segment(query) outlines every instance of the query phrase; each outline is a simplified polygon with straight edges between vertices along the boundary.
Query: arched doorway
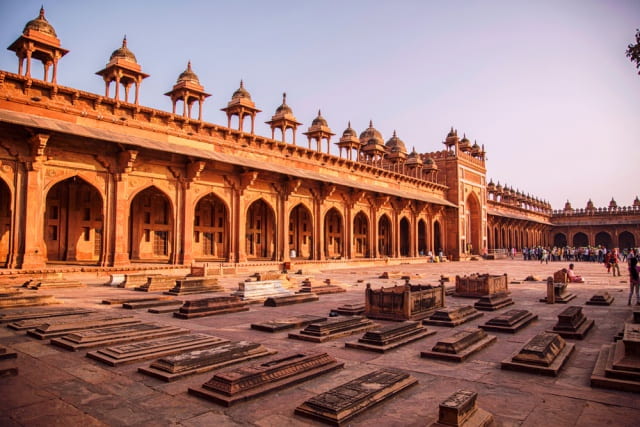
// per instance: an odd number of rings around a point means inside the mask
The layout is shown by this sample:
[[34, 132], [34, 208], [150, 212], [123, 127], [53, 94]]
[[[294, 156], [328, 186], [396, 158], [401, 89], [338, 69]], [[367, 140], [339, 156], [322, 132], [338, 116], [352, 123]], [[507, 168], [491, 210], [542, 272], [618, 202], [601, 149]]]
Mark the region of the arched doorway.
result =
[[199, 200], [195, 207], [194, 218], [194, 235], [193, 244], [194, 258], [201, 260], [223, 260], [228, 259], [229, 236], [228, 229], [228, 217], [226, 205], [219, 197], [212, 193], [210, 193]]
[[595, 246], [600, 246], [604, 247], [608, 249], [613, 249], [612, 245], [612, 241], [611, 237], [609, 233], [603, 231], [596, 234], [595, 239]]
[[565, 234], [563, 233], [556, 233], [554, 237], [554, 241], [553, 245], [556, 247], [566, 247], [567, 245], [567, 238]]
[[9, 260], [9, 252], [11, 229], [11, 193], [9, 188], [3, 180], [0, 180], [0, 267], [6, 267]]
[[400, 221], [400, 237], [400, 256], [404, 257], [408, 257], [410, 254], [410, 227], [409, 220], [404, 216]]
[[434, 254], [439, 255], [444, 252], [444, 248], [442, 244], [441, 233], [441, 229], [439, 221], [435, 221], [433, 225], [434, 247], [436, 253]]
[[481, 249], [481, 216], [480, 205], [475, 195], [472, 192], [467, 198], [465, 206], [466, 232], [467, 248], [464, 248], [465, 252], [478, 254]]
[[170, 260], [172, 244], [173, 214], [170, 201], [166, 195], [157, 188], [153, 186], [138, 193], [132, 201], [130, 209], [130, 241], [129, 254], [131, 260], [141, 260], [155, 262], [166, 262]]
[[325, 258], [332, 259], [341, 258], [343, 255], [343, 250], [342, 217], [336, 208], [332, 208], [325, 214], [324, 227], [324, 246]]
[[391, 231], [391, 223], [387, 215], [383, 215], [379, 220], [378, 225], [378, 242], [379, 256], [384, 257], [392, 257]]
[[354, 256], [359, 258], [363, 258], [369, 256], [369, 243], [368, 241], [369, 237], [368, 233], [369, 231], [368, 222], [368, 218], [361, 210], [354, 218], [353, 234], [354, 242]]
[[424, 219], [420, 219], [418, 222], [418, 255], [424, 256], [428, 253], [427, 238], [427, 227], [426, 223]]
[[635, 238], [633, 234], [627, 231], [625, 231], [619, 234], [619, 247], [622, 249], [636, 248]]
[[276, 233], [275, 216], [273, 210], [263, 199], [259, 199], [251, 204], [247, 210], [246, 221], [246, 251], [248, 259], [267, 259], [271, 260], [275, 259], [275, 237]]
[[577, 233], [573, 236], [573, 246], [576, 247], [584, 247], [589, 246], [588, 236], [584, 233], [581, 232]]
[[291, 258], [312, 259], [313, 237], [312, 215], [307, 207], [301, 203], [294, 207], [291, 211], [289, 218], [289, 227], [288, 242]]
[[103, 217], [103, 202], [99, 191], [81, 178], [74, 176], [55, 184], [48, 192], [46, 198], [44, 239], [46, 244], [48, 261], [74, 261], [92, 263], [99, 263], [102, 251]]

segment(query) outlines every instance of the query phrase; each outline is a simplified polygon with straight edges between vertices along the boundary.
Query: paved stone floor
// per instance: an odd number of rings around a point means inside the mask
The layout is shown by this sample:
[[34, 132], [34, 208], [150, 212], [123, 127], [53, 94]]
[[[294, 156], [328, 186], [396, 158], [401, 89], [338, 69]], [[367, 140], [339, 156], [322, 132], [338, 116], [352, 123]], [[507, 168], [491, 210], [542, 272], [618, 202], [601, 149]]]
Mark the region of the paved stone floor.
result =
[[[345, 368], [271, 394], [226, 408], [187, 394], [188, 387], [201, 385], [214, 374], [208, 372], [168, 383], [138, 373], [136, 368], [150, 364], [145, 362], [113, 368], [86, 358], [86, 351], [70, 352], [0, 326], [0, 345], [10, 346], [18, 352], [19, 376], [0, 378], [0, 426], [149, 425], [220, 426], [242, 425], [275, 426], [320, 425], [313, 421], [293, 415], [294, 408], [310, 397], [384, 366], [393, 366], [409, 372], [419, 383], [355, 418], [349, 425], [412, 426], [427, 425], [436, 420], [439, 403], [459, 388], [478, 391], [478, 406], [493, 414], [496, 425], [555, 426], [637, 426], [640, 407], [639, 395], [590, 387], [589, 378], [601, 345], [612, 340], [632, 311], [627, 305], [627, 277], [608, 277], [602, 264], [577, 263], [576, 272], [584, 276], [587, 283], [569, 285], [577, 297], [569, 304], [582, 306], [586, 317], [595, 320], [595, 326], [583, 341], [575, 341], [576, 349], [557, 378], [500, 370], [500, 363], [540, 331], [552, 328], [565, 304], [548, 305], [537, 301], [545, 295], [545, 284], [524, 282], [510, 285], [515, 305], [492, 312], [461, 327], [474, 327], [511, 308], [523, 308], [538, 314], [539, 319], [515, 334], [496, 333], [498, 341], [461, 364], [420, 358], [420, 351], [431, 349], [437, 340], [460, 329], [430, 326], [436, 334], [383, 354], [345, 348], [343, 343], [361, 335], [318, 344], [288, 339], [286, 332], [272, 334], [249, 329], [251, 323], [302, 314], [327, 315], [330, 310], [344, 303], [362, 303], [367, 281], [375, 287], [401, 284], [400, 280], [377, 279], [383, 271], [400, 271], [423, 276], [412, 283], [435, 284], [440, 274], [451, 275], [476, 272], [498, 274], [508, 273], [510, 280], [520, 280], [532, 273], [544, 279], [566, 264], [510, 260], [404, 265], [313, 272], [310, 276], [346, 284], [349, 292], [322, 296], [317, 302], [275, 308], [252, 305], [250, 311], [189, 320], [174, 319], [170, 314], [151, 314], [142, 309], [134, 312], [141, 319], [177, 325], [228, 339], [257, 341], [280, 352], [300, 349], [323, 350], [345, 363]], [[84, 307], [127, 314], [132, 311], [100, 304], [102, 297], [141, 297], [149, 294], [102, 286], [94, 277], [87, 288], [38, 292], [57, 295], [69, 307]], [[583, 305], [599, 290], [606, 290], [616, 298], [612, 306], [604, 307]], [[224, 277], [223, 283], [229, 291], [236, 290], [238, 281], [249, 276]], [[471, 304], [476, 300], [447, 297], [447, 305]], [[206, 296], [201, 294], [178, 298], [197, 299]]]

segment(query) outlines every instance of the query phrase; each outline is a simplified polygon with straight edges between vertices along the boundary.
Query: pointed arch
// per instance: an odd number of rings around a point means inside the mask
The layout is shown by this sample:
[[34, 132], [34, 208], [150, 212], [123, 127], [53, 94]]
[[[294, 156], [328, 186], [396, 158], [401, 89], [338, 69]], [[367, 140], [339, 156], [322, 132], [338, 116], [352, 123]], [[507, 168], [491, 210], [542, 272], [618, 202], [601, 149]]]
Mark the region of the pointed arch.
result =
[[563, 233], [556, 233], [554, 236], [554, 246], [559, 247], [566, 247], [567, 245], [567, 238], [565, 234]]
[[173, 235], [172, 235], [174, 220], [173, 208], [170, 197], [153, 184], [137, 192], [130, 205], [129, 252], [130, 260], [140, 260], [156, 262], [168, 262], [171, 257], [171, 252]]
[[442, 232], [440, 223], [437, 219], [433, 224], [434, 247], [435, 253], [440, 256], [440, 253], [444, 253], [444, 250], [442, 238]]
[[246, 217], [246, 252], [248, 259], [265, 259], [274, 260], [276, 253], [275, 245], [276, 231], [275, 213], [273, 209], [264, 199], [261, 198], [251, 203], [247, 210]]
[[197, 260], [221, 260], [228, 259], [230, 239], [229, 236], [229, 219], [228, 208], [225, 202], [213, 192], [211, 192], [202, 196], [195, 205], [194, 216], [193, 256]]
[[344, 256], [343, 231], [343, 225], [342, 216], [338, 210], [334, 207], [329, 209], [325, 215], [324, 224], [324, 254], [327, 259], [338, 258]]
[[628, 231], [624, 231], [619, 235], [618, 239], [619, 243], [618, 245], [621, 249], [625, 249], [636, 248], [636, 244], [634, 235], [630, 232]]
[[5, 267], [8, 265], [10, 252], [10, 243], [12, 224], [12, 197], [10, 188], [4, 180], [0, 178], [0, 267]]
[[405, 217], [401, 217], [399, 224], [399, 235], [400, 257], [406, 257], [410, 256], [411, 236], [411, 232], [410, 221]]
[[612, 240], [611, 236], [608, 232], [601, 231], [595, 235], [595, 246], [602, 246], [608, 249], [613, 249]]
[[74, 176], [58, 182], [50, 187], [46, 194], [44, 228], [43, 233], [47, 251], [47, 261], [72, 261], [94, 263], [98, 263], [102, 257], [103, 239], [104, 204], [102, 196], [97, 188], [78, 176]]
[[383, 214], [380, 218], [378, 222], [378, 252], [381, 257], [389, 257], [393, 256], [392, 249], [392, 237], [391, 222], [387, 214]]
[[475, 193], [471, 192], [467, 198], [465, 205], [466, 235], [467, 247], [465, 248], [465, 252], [477, 254], [481, 249], [481, 205]]
[[428, 246], [427, 223], [423, 218], [418, 221], [418, 254], [423, 256], [427, 254], [429, 249], [428, 250]]
[[354, 248], [354, 256], [357, 258], [369, 257], [369, 233], [370, 229], [369, 224], [369, 219], [363, 211], [359, 211], [354, 218], [353, 230]]
[[582, 232], [577, 232], [573, 237], [573, 246], [576, 247], [584, 247], [589, 246], [589, 240], [587, 235], [586, 234]]
[[313, 259], [313, 217], [310, 209], [303, 203], [299, 203], [290, 211], [289, 218], [288, 242], [291, 258], [309, 259]]

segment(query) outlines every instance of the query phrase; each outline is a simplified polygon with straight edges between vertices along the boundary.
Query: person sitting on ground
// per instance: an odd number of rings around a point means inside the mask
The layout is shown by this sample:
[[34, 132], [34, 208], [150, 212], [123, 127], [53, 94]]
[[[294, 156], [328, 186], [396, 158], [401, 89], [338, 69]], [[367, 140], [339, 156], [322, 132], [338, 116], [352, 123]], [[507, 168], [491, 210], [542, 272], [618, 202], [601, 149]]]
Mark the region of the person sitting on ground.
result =
[[576, 283], [582, 283], [584, 282], [581, 276], [575, 274], [574, 270], [573, 272], [574, 265], [575, 264], [571, 263], [567, 271], [567, 276], [569, 280], [569, 282]]

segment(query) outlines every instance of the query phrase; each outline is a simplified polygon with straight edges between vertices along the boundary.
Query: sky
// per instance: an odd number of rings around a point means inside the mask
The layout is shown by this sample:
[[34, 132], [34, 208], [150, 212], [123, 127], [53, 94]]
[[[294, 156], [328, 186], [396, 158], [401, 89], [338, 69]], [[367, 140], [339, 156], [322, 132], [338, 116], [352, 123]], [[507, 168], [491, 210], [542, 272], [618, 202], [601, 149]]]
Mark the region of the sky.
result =
[[[241, 80], [262, 112], [258, 115], [256, 133], [271, 136], [267, 122], [281, 103], [283, 91], [287, 93], [287, 103], [303, 126], [298, 131], [299, 141], [320, 108], [338, 140], [349, 120], [358, 133], [367, 128], [370, 120], [387, 140], [395, 130], [410, 151], [431, 152], [444, 149], [442, 142], [451, 126], [486, 147], [488, 178], [550, 202], [554, 209], [561, 209], [568, 199], [576, 209], [584, 207], [590, 198], [596, 206], [606, 206], [613, 197], [620, 206], [629, 206], [640, 193], [640, 75], [624, 53], [640, 24], [640, 0], [544, 0], [534, 1], [506, 0], [460, 1], [402, 0], [244, 1], [194, 0], [173, 1], [111, 0], [0, 0], [0, 45], [9, 46], [20, 34], [25, 24], [38, 15], [41, 4], [68, 54], [59, 63], [58, 84], [103, 95], [105, 82], [94, 73], [105, 66], [112, 51], [120, 47], [124, 34], [143, 71], [151, 75], [142, 82], [140, 104], [170, 112], [170, 99], [162, 94], [170, 90], [189, 60], [207, 92], [213, 95], [204, 102], [204, 121], [226, 125], [226, 116], [222, 111]], [[18, 61], [13, 51], [0, 51], [0, 69], [17, 72]], [[39, 65], [32, 77], [42, 78]]]

